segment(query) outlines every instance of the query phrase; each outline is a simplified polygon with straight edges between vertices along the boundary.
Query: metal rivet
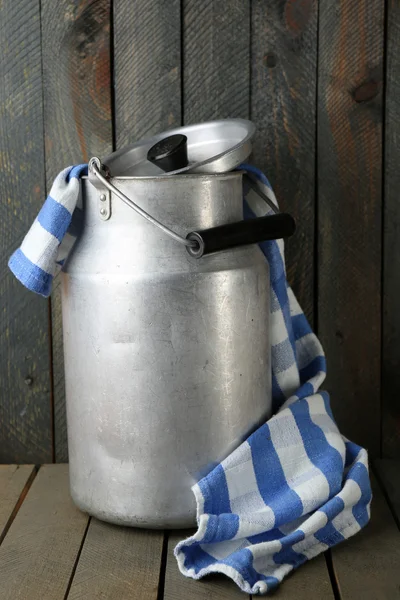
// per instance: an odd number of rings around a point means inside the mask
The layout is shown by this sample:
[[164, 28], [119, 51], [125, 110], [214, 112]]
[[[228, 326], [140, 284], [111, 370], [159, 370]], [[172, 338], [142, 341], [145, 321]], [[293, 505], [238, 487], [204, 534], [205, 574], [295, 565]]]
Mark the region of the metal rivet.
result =
[[107, 214], [107, 212], [105, 208], [101, 208], [100, 210], [100, 214], [103, 216]]
[[106, 196], [105, 194], [101, 194], [100, 196], [100, 200], [104, 202], [105, 200], [106, 202]]

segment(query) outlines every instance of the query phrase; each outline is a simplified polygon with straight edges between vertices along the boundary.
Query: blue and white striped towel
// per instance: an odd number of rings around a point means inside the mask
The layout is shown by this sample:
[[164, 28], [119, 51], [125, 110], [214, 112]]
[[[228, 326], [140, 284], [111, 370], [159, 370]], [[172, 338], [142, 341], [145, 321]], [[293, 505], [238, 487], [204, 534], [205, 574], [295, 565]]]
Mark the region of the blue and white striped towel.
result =
[[[255, 432], [235, 451], [193, 487], [197, 505], [198, 530], [195, 534], [177, 545], [174, 551], [182, 574], [198, 579], [211, 572], [220, 572], [230, 576], [245, 593], [262, 594], [274, 589], [289, 572], [320, 553], [357, 533], [369, 521], [371, 496], [366, 450], [349, 441], [339, 433], [331, 412], [328, 394], [319, 389], [325, 377], [326, 368], [323, 350], [317, 338], [313, 333], [286, 279], [283, 241], [272, 241], [259, 244], [270, 265], [271, 281], [271, 325], [273, 398], [275, 415]], [[71, 230], [79, 197], [79, 176], [85, 172], [85, 165], [64, 170], [56, 179], [49, 197], [19, 250], [10, 259], [10, 268], [26, 287], [45, 296], [50, 293], [52, 279], [59, 271], [77, 234], [76, 229]], [[266, 214], [265, 206], [253, 190], [244, 188], [245, 218]], [[276, 204], [276, 199], [266, 177], [252, 165], [241, 166], [257, 178], [259, 187]]]
[[49, 195], [21, 245], [13, 254], [9, 261], [8, 266], [19, 281], [30, 290], [46, 297], [50, 296], [53, 279], [60, 271], [78, 236], [81, 219], [80, 176], [87, 175], [88, 169], [87, 163], [64, 169], [56, 178], [53, 184]]

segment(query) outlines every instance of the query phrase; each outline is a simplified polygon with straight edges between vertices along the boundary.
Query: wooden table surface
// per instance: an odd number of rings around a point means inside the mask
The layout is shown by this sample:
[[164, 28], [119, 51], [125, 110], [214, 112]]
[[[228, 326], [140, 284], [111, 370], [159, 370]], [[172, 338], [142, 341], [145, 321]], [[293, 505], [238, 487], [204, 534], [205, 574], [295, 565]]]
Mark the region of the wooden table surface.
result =
[[[75, 507], [70, 499], [68, 483], [68, 465], [58, 464], [39, 467], [7, 465], [0, 466], [0, 600], [76, 600], [80, 599], [107, 600], [233, 600], [247, 597], [228, 578], [217, 575], [196, 582], [181, 575], [173, 555], [173, 547], [188, 532], [162, 532], [118, 527], [90, 518]], [[367, 528], [355, 537], [303, 566], [286, 580], [273, 596], [284, 600], [322, 599], [327, 600], [350, 599], [376, 600], [400, 598], [400, 536], [398, 527], [400, 519], [400, 462], [385, 460], [374, 464], [372, 518]]]

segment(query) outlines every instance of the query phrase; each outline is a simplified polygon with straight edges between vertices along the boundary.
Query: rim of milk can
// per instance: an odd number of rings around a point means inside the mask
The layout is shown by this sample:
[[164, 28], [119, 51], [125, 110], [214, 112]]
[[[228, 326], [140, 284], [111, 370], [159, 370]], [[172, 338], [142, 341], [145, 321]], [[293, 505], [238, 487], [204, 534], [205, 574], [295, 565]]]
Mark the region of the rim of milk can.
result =
[[[184, 126], [168, 130], [125, 147], [105, 157], [101, 162], [106, 166], [113, 177], [146, 177], [169, 176], [187, 173], [202, 173], [207, 174], [227, 172], [233, 170], [248, 159], [252, 150], [252, 140], [256, 130], [254, 123], [244, 119], [222, 119], [203, 123]], [[179, 137], [181, 145], [166, 148], [173, 159], [166, 169], [161, 160], [149, 156], [152, 149], [174, 139], [176, 143]], [[178, 160], [174, 166], [174, 161]]]
[[[251, 139], [255, 132], [255, 125], [250, 121], [239, 119], [225, 119], [176, 128], [124, 148], [106, 157], [103, 162], [95, 156], [89, 162], [89, 180], [100, 193], [100, 218], [107, 221], [111, 215], [110, 193], [114, 194], [132, 209], [176, 241], [184, 245], [191, 256], [195, 258], [231, 248], [289, 236], [295, 232], [295, 220], [288, 214], [276, 214], [224, 225], [201, 231], [192, 231], [183, 237], [159, 221], [139, 206], [112, 183], [111, 179], [148, 178], [168, 177], [186, 174], [215, 175], [233, 171], [251, 155]], [[250, 184], [265, 201], [266, 199], [249, 178]]]

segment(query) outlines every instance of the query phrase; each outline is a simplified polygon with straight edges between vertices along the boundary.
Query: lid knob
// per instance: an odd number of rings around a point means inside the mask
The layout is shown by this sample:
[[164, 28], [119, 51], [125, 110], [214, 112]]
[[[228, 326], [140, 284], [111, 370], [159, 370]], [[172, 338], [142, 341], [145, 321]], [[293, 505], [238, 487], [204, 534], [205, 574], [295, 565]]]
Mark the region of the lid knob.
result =
[[176, 134], [164, 138], [150, 148], [147, 154], [147, 160], [154, 164], [166, 172], [174, 171], [186, 167], [188, 164], [187, 149], [187, 136], [180, 134]]

